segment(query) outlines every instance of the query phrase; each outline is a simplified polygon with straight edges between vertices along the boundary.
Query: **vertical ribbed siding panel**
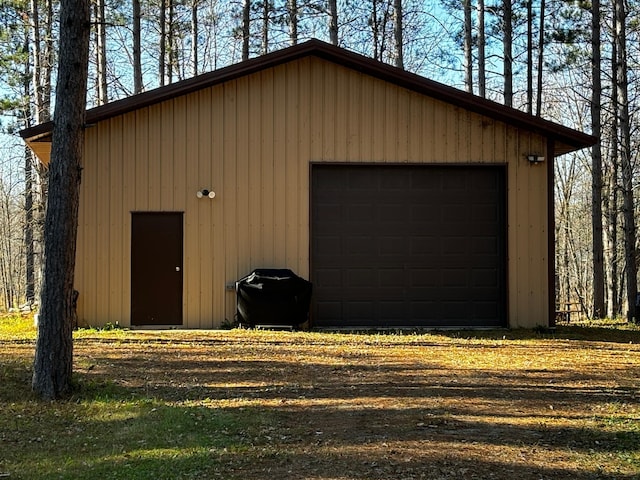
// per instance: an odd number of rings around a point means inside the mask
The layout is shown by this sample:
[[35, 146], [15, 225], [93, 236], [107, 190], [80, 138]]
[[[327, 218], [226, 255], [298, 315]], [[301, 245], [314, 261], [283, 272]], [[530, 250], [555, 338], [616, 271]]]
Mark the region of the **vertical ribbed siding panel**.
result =
[[[96, 304], [97, 318], [101, 323], [110, 321], [109, 317], [110, 254], [109, 250], [110, 202], [112, 187], [110, 175], [111, 153], [110, 145], [111, 141], [111, 121], [106, 121], [97, 125], [98, 133], [97, 170], [97, 200], [95, 213], [97, 238], [95, 245], [96, 249], [94, 254], [96, 260], [97, 284], [96, 288], [97, 294]], [[119, 189], [120, 185], [113, 185], [113, 189]]]
[[147, 164], [148, 185], [147, 194], [147, 206], [145, 210], [152, 211], [161, 211], [161, 168], [162, 164], [161, 151], [162, 123], [162, 103], [148, 107], [148, 130], [147, 145], [148, 149]]
[[529, 282], [530, 275], [528, 257], [529, 253], [528, 224], [528, 198], [523, 188], [527, 185], [520, 180], [524, 177], [523, 169], [528, 166], [518, 161], [519, 151], [519, 135], [517, 129], [508, 126], [505, 131], [505, 152], [510, 161], [510, 187], [514, 189], [509, 196], [511, 202], [509, 206], [510, 211], [509, 220], [509, 283], [512, 288], [510, 295], [512, 302], [510, 302], [511, 317], [510, 322], [519, 324], [528, 316], [529, 306], [528, 300], [530, 291]]
[[160, 145], [160, 153], [159, 158], [160, 162], [160, 200], [159, 202], [161, 211], [174, 211], [174, 177], [175, 173], [174, 168], [175, 164], [173, 146], [175, 141], [174, 118], [174, 105], [177, 100], [171, 100], [161, 103], [161, 115], [160, 136], [158, 144]]
[[[275, 230], [279, 227], [275, 217], [274, 204], [275, 185], [274, 180], [274, 86], [273, 69], [261, 72], [255, 79], [260, 83], [254, 90], [260, 93], [260, 115], [258, 116], [260, 137], [259, 150], [252, 154], [255, 170], [261, 172], [260, 177], [255, 180], [255, 189], [260, 193], [259, 208], [259, 231], [257, 248], [261, 253], [259, 267], [281, 267], [275, 260]], [[260, 163], [260, 168], [255, 164]]]
[[[336, 159], [336, 144], [338, 140], [336, 134], [337, 111], [336, 108], [338, 84], [336, 82], [336, 71], [331, 68], [323, 68], [320, 74], [323, 81], [322, 85], [315, 84], [312, 90], [318, 94], [321, 105], [319, 109], [314, 109], [315, 116], [320, 122], [317, 128], [321, 131], [319, 154], [318, 157], [322, 159]], [[312, 77], [316, 78], [316, 74]]]
[[[410, 94], [405, 90], [399, 90], [397, 97], [397, 116], [396, 137], [395, 141], [396, 147], [396, 160], [403, 163], [407, 162], [409, 158], [409, 140], [411, 127], [410, 122], [411, 109], [410, 106]], [[394, 159], [392, 155], [391, 160]]]
[[422, 102], [422, 147], [424, 154], [422, 161], [425, 162], [436, 162], [436, 156], [440, 153], [440, 149], [438, 140], [438, 136], [439, 131], [437, 127], [442, 124], [442, 121], [436, 118], [435, 106], [435, 102], [431, 101], [427, 102]]
[[196, 166], [192, 159], [187, 159], [186, 133], [187, 111], [187, 106], [186, 97], [182, 96], [175, 99], [173, 103], [174, 107], [174, 111], [172, 116], [173, 124], [168, 130], [168, 134], [172, 139], [171, 145], [172, 149], [173, 165], [172, 175], [173, 179], [170, 183], [172, 188], [172, 202], [170, 207], [172, 211], [185, 211], [186, 203], [186, 174], [187, 170], [191, 170]]
[[253, 75], [248, 78], [247, 90], [244, 96], [248, 98], [247, 140], [248, 148], [247, 157], [246, 188], [249, 201], [247, 217], [249, 221], [248, 239], [249, 249], [249, 270], [263, 265], [263, 257], [261, 233], [262, 187], [262, 174], [263, 164], [261, 160], [261, 111], [262, 111], [260, 82], [259, 76]]
[[[239, 253], [238, 244], [241, 238], [238, 231], [239, 225], [238, 209], [239, 193], [237, 177], [238, 157], [238, 104], [236, 92], [237, 81], [233, 81], [222, 86], [224, 98], [224, 117], [223, 154], [224, 167], [223, 176], [220, 180], [225, 187], [220, 200], [224, 207], [224, 230], [218, 234], [224, 237], [224, 252], [221, 253], [220, 264], [224, 271], [226, 282], [232, 283], [245, 273], [238, 266]], [[231, 291], [227, 291], [225, 299], [225, 319], [232, 321], [235, 314], [235, 294]], [[223, 318], [214, 318], [213, 321], [220, 322]]]
[[309, 162], [315, 161], [319, 159], [318, 153], [314, 147], [314, 141], [317, 148], [319, 127], [317, 117], [321, 116], [321, 104], [316, 100], [321, 96], [317, 94], [319, 73], [315, 72], [312, 66], [316, 64], [308, 58], [301, 62], [299, 71], [300, 81], [299, 98], [301, 114], [298, 142], [299, 164], [297, 171], [298, 196], [297, 221], [298, 254], [297, 265], [297, 273], [308, 279], [309, 271], [309, 212], [310, 192], [309, 188], [310, 170]]
[[294, 185], [287, 185], [286, 139], [287, 135], [287, 127], [286, 118], [296, 114], [287, 110], [287, 93], [288, 80], [285, 68], [280, 68], [274, 71], [273, 88], [272, 114], [273, 144], [273, 177], [270, 187], [273, 192], [273, 203], [272, 208], [274, 217], [273, 252], [273, 257], [275, 265], [289, 268], [287, 252], [287, 237], [288, 209], [297, 207], [286, 203], [286, 191]]
[[[149, 170], [149, 128], [150, 124], [148, 107], [135, 111], [136, 134], [135, 143], [135, 202], [130, 211], [144, 211], [149, 210], [149, 179], [150, 175]], [[127, 223], [131, 224], [131, 218], [129, 218]]]
[[347, 142], [347, 148], [345, 158], [361, 158], [361, 137], [362, 115], [362, 106], [361, 75], [354, 73], [347, 75], [349, 88], [345, 104], [348, 108], [347, 122], [346, 129], [348, 137]]
[[185, 217], [193, 214], [194, 208], [186, 209], [186, 171], [195, 168], [195, 162], [186, 160], [186, 98], [182, 96], [175, 99], [171, 102], [172, 110], [167, 119], [163, 119], [163, 136], [167, 135], [169, 139], [166, 146], [169, 150], [166, 166], [163, 159], [163, 169], [167, 170], [171, 178], [165, 180], [163, 171], [163, 191], [168, 184], [169, 198], [166, 207], [166, 211], [179, 212], [184, 212], [183, 219], [183, 248], [182, 265], [183, 287], [182, 297], [183, 301], [182, 312], [182, 322], [185, 327], [191, 327], [188, 322], [192, 319], [198, 320], [197, 316], [185, 315], [193, 305], [187, 304], [184, 286], [188, 276], [193, 272], [184, 272], [185, 255], [184, 248], [184, 229]]
[[226, 247], [225, 226], [227, 213], [224, 209], [225, 201], [228, 195], [225, 183], [223, 182], [225, 171], [224, 142], [226, 112], [223, 85], [212, 88], [211, 115], [211, 152], [209, 160], [211, 165], [211, 177], [207, 186], [217, 194], [213, 200], [206, 200], [210, 205], [210, 228], [208, 232], [208, 237], [204, 237], [210, 245], [210, 256], [209, 261], [201, 266], [205, 271], [200, 277], [206, 279], [202, 289], [206, 298], [201, 300], [201, 327], [212, 328], [220, 323], [225, 317], [225, 284], [226, 280], [225, 271], [225, 251]]
[[367, 89], [370, 93], [370, 100], [373, 105], [373, 112], [368, 114], [372, 117], [371, 143], [372, 148], [370, 161], [381, 162], [387, 160], [384, 158], [385, 148], [385, 130], [387, 114], [386, 109], [386, 90], [381, 82], [365, 82], [371, 84]]
[[79, 291], [78, 306], [78, 319], [80, 324], [94, 325], [97, 320], [97, 299], [96, 244], [97, 233], [96, 228], [97, 190], [98, 175], [96, 171], [97, 167], [97, 126], [85, 130], [85, 144], [80, 195], [78, 235], [77, 241], [75, 287]]
[[[203, 159], [208, 156], [207, 146], [211, 133], [205, 130], [210, 124], [206, 121], [210, 111], [206, 96], [211, 91], [204, 90], [186, 98], [188, 113], [185, 119], [186, 123], [186, 152], [182, 168], [186, 171], [187, 178], [184, 195], [185, 199], [183, 258], [184, 265], [183, 274], [183, 323], [188, 328], [197, 328], [202, 313], [200, 307], [201, 297], [207, 294], [202, 292], [200, 286], [201, 264], [206, 261], [201, 250], [202, 235], [200, 231], [200, 224], [208, 221], [205, 212], [209, 209], [206, 200], [198, 200], [195, 193], [205, 187], [201, 184], [207, 178], [203, 171]], [[204, 111], [206, 115], [202, 119]], [[206, 217], [201, 220], [202, 215]]]
[[312, 61], [311, 66], [307, 93], [310, 104], [310, 109], [309, 113], [310, 119], [309, 142], [310, 150], [310, 159], [314, 161], [323, 159], [325, 130], [333, 125], [326, 125], [325, 101], [324, 80], [325, 70], [324, 65], [319, 65]]
[[460, 113], [460, 109], [458, 107], [448, 108], [444, 105], [439, 106], [444, 110], [444, 114], [446, 129], [444, 133], [444, 137], [446, 140], [446, 149], [441, 160], [447, 163], [452, 163], [459, 158], [459, 137], [457, 133], [458, 123]]
[[414, 163], [425, 160], [426, 154], [423, 143], [424, 135], [423, 105], [423, 103], [415, 93], [410, 93], [409, 102], [409, 131], [407, 140], [408, 144], [408, 161]]
[[471, 123], [470, 114], [468, 111], [460, 109], [457, 113], [456, 131], [457, 143], [456, 156], [450, 160], [457, 162], [478, 162], [478, 151], [472, 153], [471, 146]]
[[123, 129], [123, 203], [120, 215], [121, 229], [121, 240], [122, 256], [120, 260], [122, 267], [122, 282], [121, 286], [123, 293], [120, 318], [122, 325], [130, 325], [131, 299], [130, 295], [131, 287], [131, 216], [130, 212], [134, 210], [137, 192], [136, 176], [137, 160], [136, 156], [137, 148], [137, 132], [140, 127], [136, 124], [136, 113], [130, 113], [124, 116]]
[[369, 79], [360, 74], [359, 82], [360, 100], [360, 111], [361, 125], [359, 126], [360, 148], [359, 156], [354, 158], [354, 162], [358, 158], [364, 161], [374, 161], [374, 156], [373, 154], [375, 146], [373, 142], [374, 123], [375, 119], [372, 111], [375, 107], [376, 103], [374, 97], [373, 86]]
[[299, 251], [304, 248], [300, 245], [298, 237], [299, 233], [298, 212], [303, 201], [300, 194], [299, 171], [304, 164], [300, 151], [300, 138], [304, 123], [308, 123], [307, 112], [303, 110], [300, 98], [300, 87], [301, 79], [299, 73], [299, 63], [293, 63], [283, 67], [286, 73], [285, 107], [284, 114], [284, 139], [285, 147], [283, 168], [285, 172], [283, 193], [286, 205], [285, 222], [285, 256], [286, 263], [289, 268], [297, 270], [299, 263]]
[[250, 150], [249, 139], [252, 134], [250, 130], [250, 118], [249, 79], [244, 77], [236, 81], [237, 94], [236, 141], [236, 168], [237, 173], [235, 186], [237, 203], [236, 211], [237, 233], [237, 267], [238, 277], [250, 272], [252, 262], [250, 242], [252, 233], [251, 224], [251, 210], [260, 207], [254, 203], [254, 197], [250, 198], [249, 173], [249, 160]]
[[348, 157], [349, 135], [348, 119], [350, 118], [352, 112], [349, 97], [352, 93], [350, 89], [349, 77], [343, 69], [337, 69], [335, 73], [336, 89], [333, 96], [335, 101], [333, 101], [335, 112], [333, 122], [334, 138], [335, 140], [333, 152], [333, 158], [337, 161], [343, 161]]
[[108, 293], [105, 297], [109, 303], [108, 316], [108, 321], [112, 323], [121, 322], [121, 307], [124, 303], [122, 279], [123, 271], [122, 260], [123, 256], [123, 195], [124, 191], [123, 160], [123, 117], [114, 117], [110, 122], [111, 126], [110, 136], [111, 142], [109, 154], [109, 179], [110, 187], [107, 197], [109, 201], [108, 230], [104, 236], [108, 242], [105, 249], [108, 253]]
[[379, 132], [384, 141], [383, 146], [382, 159], [385, 163], [392, 162], [399, 160], [398, 153], [398, 124], [399, 120], [398, 109], [398, 89], [387, 89], [386, 84], [380, 83], [383, 92], [385, 105], [385, 114], [382, 120], [383, 131]]
[[432, 143], [433, 154], [430, 161], [438, 163], [444, 162], [448, 153], [448, 143], [450, 142], [447, 138], [448, 129], [447, 128], [447, 111], [442, 108], [440, 102], [431, 102], [432, 110], [430, 113], [430, 120], [433, 126], [432, 129], [433, 133], [433, 137], [426, 137], [431, 139]]
[[[522, 153], [519, 161], [527, 163], [528, 173], [522, 180], [528, 183], [523, 190], [527, 190], [529, 217], [528, 233], [530, 253], [529, 257], [530, 271], [536, 273], [530, 280], [530, 309], [529, 315], [533, 317], [534, 324], [529, 326], [542, 325], [547, 325], [548, 303], [547, 275], [548, 267], [548, 233], [546, 221], [547, 209], [546, 180], [547, 169], [545, 164], [531, 165], [524, 158], [525, 153]], [[539, 138], [529, 134], [529, 143], [524, 152], [533, 153], [545, 155], [546, 150]]]

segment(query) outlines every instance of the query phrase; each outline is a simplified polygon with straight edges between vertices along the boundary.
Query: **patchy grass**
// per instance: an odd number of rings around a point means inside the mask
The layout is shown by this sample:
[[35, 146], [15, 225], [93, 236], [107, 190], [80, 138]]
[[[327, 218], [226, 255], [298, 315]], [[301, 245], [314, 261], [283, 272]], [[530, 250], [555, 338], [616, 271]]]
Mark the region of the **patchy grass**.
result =
[[34, 325], [34, 319], [32, 314], [27, 315], [15, 314], [0, 314], [0, 341], [4, 340], [27, 341], [35, 339], [36, 335], [36, 329]]
[[0, 322], [0, 475], [12, 479], [207, 479], [453, 479], [636, 479], [640, 470], [640, 331], [636, 328], [600, 324], [561, 326], [555, 332], [497, 331], [362, 333], [345, 334], [230, 330], [222, 332], [172, 331], [83, 330], [76, 333], [75, 350], [76, 393], [65, 402], [47, 403], [34, 398], [30, 390], [34, 328], [7, 326], [4, 318]]

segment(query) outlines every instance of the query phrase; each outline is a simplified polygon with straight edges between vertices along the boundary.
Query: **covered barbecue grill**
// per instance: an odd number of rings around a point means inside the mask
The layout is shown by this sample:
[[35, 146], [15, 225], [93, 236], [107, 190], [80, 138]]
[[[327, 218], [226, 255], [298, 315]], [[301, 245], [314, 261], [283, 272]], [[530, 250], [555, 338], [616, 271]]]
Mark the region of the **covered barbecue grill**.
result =
[[312, 290], [312, 284], [288, 269], [258, 269], [236, 282], [237, 306], [237, 319], [240, 325], [252, 327], [259, 326], [286, 326], [295, 328], [307, 321]]

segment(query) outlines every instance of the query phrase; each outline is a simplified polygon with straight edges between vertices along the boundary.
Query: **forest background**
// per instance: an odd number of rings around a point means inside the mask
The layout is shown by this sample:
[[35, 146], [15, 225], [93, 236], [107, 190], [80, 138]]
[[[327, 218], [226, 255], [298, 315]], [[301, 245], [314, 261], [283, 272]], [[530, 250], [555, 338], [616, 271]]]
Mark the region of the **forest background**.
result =
[[[637, 282], [638, 156], [640, 137], [640, 2], [585, 0], [91, 0], [92, 18], [88, 103], [89, 108], [188, 78], [315, 37], [424, 76], [600, 137], [596, 147], [558, 158], [555, 167], [557, 304], [573, 304], [588, 317], [635, 317]], [[17, 131], [51, 119], [54, 99], [59, 29], [58, 0], [0, 0], [0, 266], [0, 310], [30, 309], [37, 305], [42, 268], [43, 227], [47, 188], [47, 171], [24, 145]]]

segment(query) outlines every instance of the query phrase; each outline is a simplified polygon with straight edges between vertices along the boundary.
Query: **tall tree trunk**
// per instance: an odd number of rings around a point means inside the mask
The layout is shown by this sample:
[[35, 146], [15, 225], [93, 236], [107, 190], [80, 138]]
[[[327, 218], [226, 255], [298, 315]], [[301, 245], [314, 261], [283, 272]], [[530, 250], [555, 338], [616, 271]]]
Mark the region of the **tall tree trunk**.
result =
[[330, 43], [337, 46], [339, 42], [338, 33], [338, 19], [337, 0], [328, 0], [329, 8], [329, 33]]
[[606, 207], [607, 230], [607, 250], [608, 254], [607, 269], [609, 276], [608, 309], [614, 317], [622, 314], [622, 300], [621, 287], [622, 283], [620, 275], [620, 259], [618, 250], [619, 214], [619, 164], [618, 131], [618, 119], [617, 115], [618, 105], [617, 83], [615, 79], [617, 75], [617, 52], [616, 41], [612, 38], [611, 49], [611, 78], [613, 79], [611, 97], [611, 110], [613, 114], [608, 128], [611, 141], [609, 148], [608, 181], [609, 195], [603, 195]]
[[[35, 261], [34, 238], [34, 201], [33, 197], [34, 187], [33, 177], [34, 173], [33, 162], [33, 156], [29, 147], [25, 145], [24, 152], [24, 175], [25, 179], [24, 222], [25, 275], [25, 299], [27, 304], [31, 307], [35, 302]], [[31, 65], [29, 57], [24, 63], [23, 88], [24, 97], [28, 98], [30, 94]], [[24, 127], [29, 128], [31, 124], [30, 112], [28, 106], [23, 113], [24, 120]], [[29, 30], [25, 29], [24, 51], [27, 52], [30, 48]]]
[[244, 61], [249, 59], [249, 53], [250, 31], [250, 18], [251, 0], [243, 0], [242, 23], [242, 60]]
[[167, 44], [167, 58], [168, 62], [167, 69], [167, 83], [169, 84], [173, 83], [177, 68], [178, 61], [177, 60], [177, 52], [175, 34], [175, 4], [174, 0], [168, 0], [167, 36], [166, 46]]
[[38, 0], [30, 0], [31, 29], [32, 35], [31, 43], [32, 51], [32, 59], [34, 67], [32, 71], [33, 75], [33, 87], [35, 103], [34, 116], [34, 122], [37, 124], [41, 123], [43, 114], [42, 109], [44, 104], [43, 95], [43, 84], [41, 75], [43, 71], [42, 66], [43, 61], [41, 45], [40, 24], [40, 13]]
[[271, 11], [270, 6], [270, 0], [263, 0], [263, 16], [262, 41], [261, 54], [265, 54], [269, 52], [269, 39], [270, 19], [270, 15]]
[[404, 48], [403, 41], [403, 15], [402, 0], [394, 0], [394, 31], [395, 53], [395, 63], [396, 67], [404, 69], [404, 57], [403, 52]]
[[25, 201], [24, 205], [25, 217], [24, 235], [25, 255], [25, 282], [26, 280], [25, 291], [26, 303], [30, 306], [34, 304], [35, 300], [35, 267], [34, 236], [33, 185], [33, 161], [31, 151], [28, 147], [25, 147]]
[[297, 0], [287, 0], [287, 8], [289, 31], [289, 39], [291, 45], [296, 45], [298, 42], [298, 9]]
[[[592, 173], [592, 240], [593, 270], [593, 318], [602, 318], [606, 317], [605, 300], [604, 250], [603, 237], [602, 193], [603, 185], [602, 158], [600, 141], [592, 149], [591, 153]], [[600, 20], [600, 0], [592, 0], [592, 96], [590, 108], [592, 129], [592, 134], [599, 138], [601, 133], [601, 50], [600, 35], [601, 31]]]
[[171, 0], [160, 0], [160, 10], [159, 14], [160, 32], [159, 59], [159, 78], [160, 86], [164, 86], [166, 81], [166, 76], [167, 54], [166, 50], [167, 44], [167, 1]]
[[605, 240], [606, 248], [604, 249], [607, 278], [606, 286], [607, 312], [613, 317], [620, 315], [620, 296], [619, 292], [620, 284], [620, 280], [618, 246], [618, 197], [618, 161], [617, 142], [616, 138], [617, 132], [617, 124], [614, 117], [610, 128], [612, 132], [608, 166], [606, 178], [607, 191], [602, 193], [603, 202], [604, 218], [606, 222], [606, 233]]
[[527, 6], [527, 84], [527, 107], [527, 113], [532, 114], [533, 112], [533, 19], [532, 0], [527, 0], [526, 4]]
[[50, 188], [45, 228], [45, 270], [35, 355], [32, 386], [35, 392], [45, 399], [56, 399], [67, 395], [71, 389], [73, 350], [72, 334], [75, 316], [74, 293], [74, 276], [81, 164], [84, 140], [84, 121], [85, 115], [90, 23], [89, 0], [62, 0], [60, 10], [60, 40], [58, 74], [50, 169]]
[[511, 107], [513, 104], [513, 69], [512, 65], [513, 61], [513, 57], [512, 53], [513, 45], [512, 16], [512, 0], [503, 0], [503, 26], [504, 30], [503, 45], [503, 50], [504, 60], [503, 64], [504, 86], [504, 105]]
[[478, 94], [485, 99], [486, 96], [486, 67], [485, 44], [486, 43], [485, 36], [485, 13], [484, 0], [477, 0], [478, 31], [477, 49], [478, 55]]
[[619, 145], [622, 179], [623, 222], [625, 254], [626, 288], [626, 298], [628, 305], [627, 317], [629, 321], [636, 321], [637, 268], [636, 259], [636, 231], [633, 186], [633, 174], [628, 93], [627, 50], [626, 39], [626, 13], [624, 0], [615, 0], [615, 39], [617, 51], [617, 64], [616, 75], [618, 108], [617, 112], [619, 131]]
[[199, 33], [198, 10], [198, 4], [199, 0], [192, 0], [191, 17], [191, 35], [192, 39], [191, 50], [191, 56], [192, 68], [191, 70], [192, 76], [198, 75], [198, 65], [199, 61], [198, 56], [198, 41]]
[[372, 2], [371, 26], [372, 30], [373, 44], [373, 58], [377, 60], [382, 60], [382, 54], [378, 46], [379, 44], [379, 33], [378, 10], [378, 0], [371, 0]]
[[540, 18], [539, 29], [538, 52], [537, 77], [536, 98], [536, 117], [541, 115], [542, 102], [543, 82], [544, 53], [545, 31], [545, 7], [546, 3], [545, 0], [540, 0]]
[[140, 0], [132, 0], [133, 20], [132, 36], [133, 40], [133, 66], [134, 94], [142, 93], [143, 89], [143, 85], [141, 61], [141, 9]]
[[106, 42], [105, 0], [96, 0], [95, 7], [96, 35], [96, 54], [97, 76], [97, 104], [102, 105], [108, 103], [107, 80], [107, 65]]
[[464, 24], [464, 59], [465, 81], [465, 90], [470, 93], [473, 93], [473, 58], [472, 49], [473, 45], [472, 34], [472, 27], [471, 0], [463, 0]]
[[44, 57], [43, 73], [41, 73], [42, 83], [43, 87], [41, 121], [49, 121], [51, 117], [52, 87], [52, 77], [55, 60], [54, 41], [54, 21], [53, 0], [45, 0], [45, 33], [43, 59]]
[[[33, 73], [32, 78], [35, 103], [33, 109], [33, 122], [38, 123], [48, 122], [51, 118], [51, 81], [54, 59], [53, 36], [53, 5], [51, 0], [44, 0], [44, 11], [40, 11], [40, 4], [38, 0], [31, 0], [30, 5], [32, 26], [31, 30], [32, 34], [31, 42], [32, 50]], [[43, 271], [44, 220], [48, 187], [48, 170], [46, 166], [38, 161], [31, 165], [37, 174], [32, 176], [33, 184], [33, 238], [35, 297], [39, 292], [39, 286]]]

